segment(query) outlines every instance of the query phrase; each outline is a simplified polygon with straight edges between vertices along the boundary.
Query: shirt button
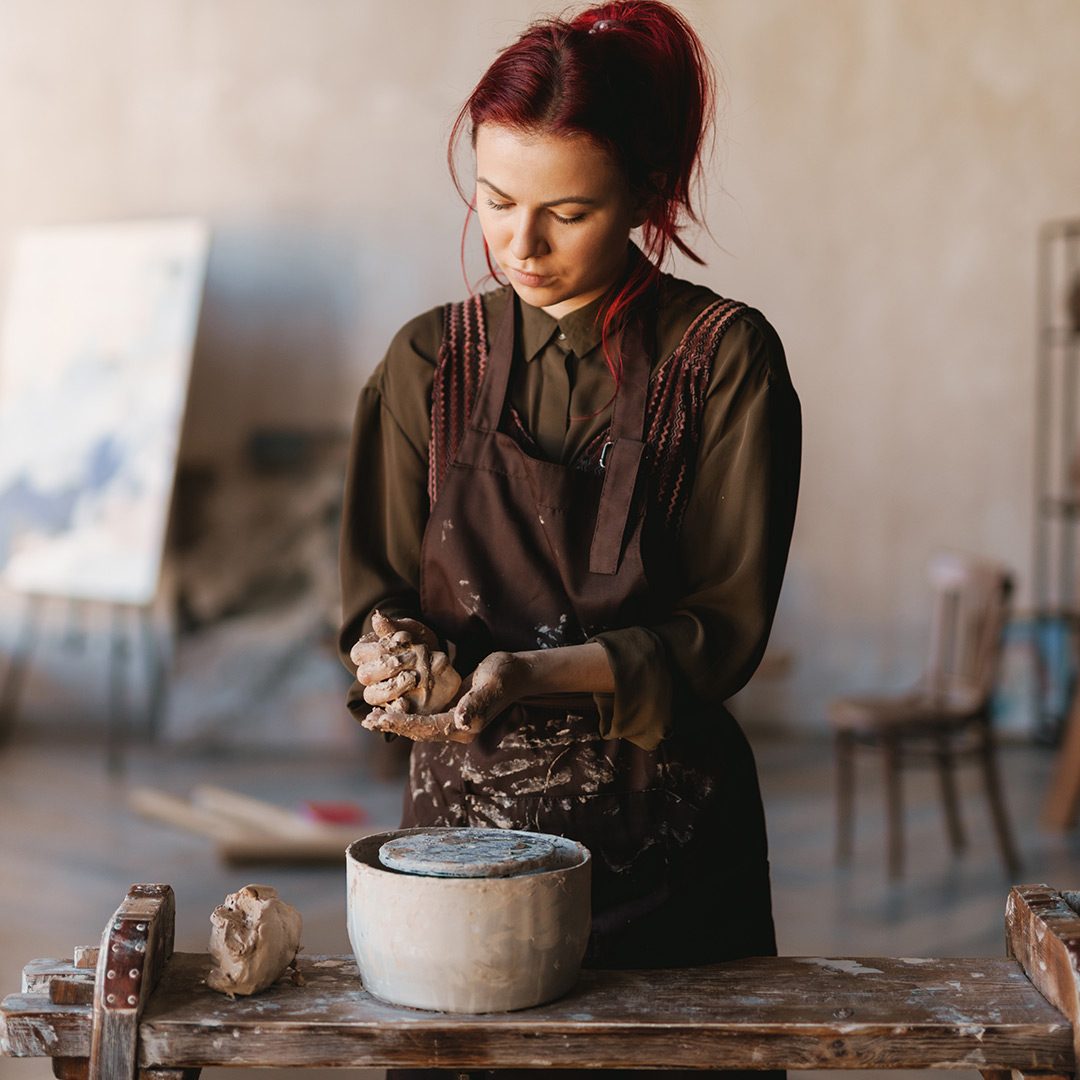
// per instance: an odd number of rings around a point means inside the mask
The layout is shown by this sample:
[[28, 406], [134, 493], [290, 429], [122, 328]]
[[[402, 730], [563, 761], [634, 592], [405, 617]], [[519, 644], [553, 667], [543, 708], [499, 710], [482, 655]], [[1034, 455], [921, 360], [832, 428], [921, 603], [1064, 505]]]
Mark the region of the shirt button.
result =
[[560, 341], [561, 340], [565, 340], [566, 338], [566, 334], [562, 332], [560, 332], [558, 336]]

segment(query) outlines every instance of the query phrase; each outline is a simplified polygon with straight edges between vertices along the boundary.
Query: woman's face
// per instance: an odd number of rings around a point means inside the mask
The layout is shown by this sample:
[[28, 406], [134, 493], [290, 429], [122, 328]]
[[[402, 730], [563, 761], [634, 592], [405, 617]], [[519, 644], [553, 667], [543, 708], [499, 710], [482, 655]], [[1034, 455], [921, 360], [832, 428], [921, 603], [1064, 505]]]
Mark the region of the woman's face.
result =
[[630, 230], [644, 219], [619, 169], [604, 150], [586, 136], [567, 137], [522, 132], [499, 125], [481, 124], [475, 140], [477, 171], [477, 212], [489, 250], [522, 300], [558, 318], [602, 295], [625, 267]]

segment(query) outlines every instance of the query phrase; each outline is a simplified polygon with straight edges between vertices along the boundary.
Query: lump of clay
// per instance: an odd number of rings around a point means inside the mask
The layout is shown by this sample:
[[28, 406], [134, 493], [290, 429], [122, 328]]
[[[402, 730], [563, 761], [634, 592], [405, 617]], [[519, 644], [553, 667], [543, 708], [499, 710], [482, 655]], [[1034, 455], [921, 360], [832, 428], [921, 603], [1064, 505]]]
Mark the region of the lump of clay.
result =
[[293, 964], [300, 945], [302, 922], [299, 912], [279, 898], [276, 889], [270, 886], [251, 884], [226, 897], [224, 904], [216, 908], [211, 916], [212, 927], [209, 945], [212, 966], [206, 980], [208, 986], [229, 996], [254, 994], [270, 986]]
[[411, 687], [388, 702], [378, 692], [369, 694], [373, 687], [365, 689], [365, 699], [369, 704], [380, 705], [386, 710], [412, 714], [437, 714], [450, 703], [460, 688], [461, 679], [445, 652], [430, 650], [422, 645], [414, 644], [409, 632], [396, 630], [393, 623], [376, 610], [372, 617], [372, 626], [378, 640], [388, 654], [400, 656], [410, 666], [390, 680], [394, 685], [391, 692], [395, 692], [406, 686]]

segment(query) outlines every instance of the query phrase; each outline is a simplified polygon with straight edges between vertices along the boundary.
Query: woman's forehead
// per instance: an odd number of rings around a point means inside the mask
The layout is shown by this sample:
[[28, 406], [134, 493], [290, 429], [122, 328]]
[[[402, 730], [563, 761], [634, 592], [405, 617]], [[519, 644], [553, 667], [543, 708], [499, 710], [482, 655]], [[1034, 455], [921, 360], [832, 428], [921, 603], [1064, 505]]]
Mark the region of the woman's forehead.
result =
[[519, 130], [500, 125], [484, 124], [477, 129], [476, 146], [477, 175], [507, 195], [520, 199], [535, 199], [540, 202], [579, 195], [598, 198], [622, 184], [622, 177], [607, 151], [586, 135], [567, 135]]

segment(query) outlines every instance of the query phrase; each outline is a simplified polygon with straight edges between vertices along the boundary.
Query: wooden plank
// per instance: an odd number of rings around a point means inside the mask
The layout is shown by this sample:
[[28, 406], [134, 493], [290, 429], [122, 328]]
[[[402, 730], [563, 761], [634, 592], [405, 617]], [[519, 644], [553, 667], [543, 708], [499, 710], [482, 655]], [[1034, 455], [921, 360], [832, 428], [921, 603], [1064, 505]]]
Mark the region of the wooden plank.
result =
[[24, 967], [22, 975], [22, 993], [27, 994], [41, 993], [46, 995], [55, 1004], [93, 1004], [95, 971], [75, 967], [71, 961], [56, 959], [40, 959], [32, 961]]
[[151, 788], [139, 787], [132, 790], [128, 796], [128, 806], [142, 817], [217, 840], [241, 837], [249, 833], [250, 829], [241, 829], [236, 824], [205, 808], [194, 806], [186, 799]]
[[24, 967], [22, 972], [21, 989], [22, 994], [47, 993], [50, 981], [55, 977], [67, 977], [93, 980], [94, 975], [93, 971], [77, 970], [71, 961], [66, 959], [43, 958], [30, 961]]
[[209, 960], [201, 954], [176, 954], [138, 1029], [141, 1066], [364, 1067], [531, 1068], [589, 1066], [608, 1068], [969, 1068], [1056, 1072], [1073, 1071], [1072, 1026], [1032, 986], [1017, 963], [1006, 959], [758, 958], [692, 969], [652, 971], [585, 971], [574, 991], [556, 1003], [515, 1013], [466, 1016], [405, 1009], [378, 1002], [361, 988], [351, 956], [301, 958], [302, 987], [283, 982], [261, 995], [230, 1001], [203, 986]]
[[73, 960], [73, 964], [76, 968], [85, 969], [96, 969], [97, 963], [99, 956], [99, 946], [95, 945], [93, 946], [76, 946], [74, 950]]
[[86, 980], [76, 980], [64, 978], [53, 978], [49, 984], [49, 1000], [54, 1004], [93, 1005], [95, 992], [94, 982]]
[[192, 802], [198, 807], [248, 832], [266, 833], [283, 838], [303, 839], [317, 836], [328, 827], [306, 818], [293, 811], [265, 801], [226, 789], [210, 785], [199, 785], [192, 792]]
[[173, 952], [175, 904], [173, 891], [169, 885], [134, 885], [103, 931], [95, 983], [94, 1016], [89, 1073], [90, 1080], [135, 1080], [139, 1015], [157, 984]]
[[220, 841], [216, 847], [219, 857], [231, 865], [261, 864], [312, 864], [344, 866], [346, 849], [353, 841], [363, 835], [362, 830], [347, 836], [311, 837], [304, 839], [275, 837], [269, 835], [236, 837]]
[[53, 1074], [56, 1080], [88, 1080], [89, 1062], [84, 1058], [71, 1058], [53, 1057], [51, 1061]]
[[92, 1022], [92, 1008], [88, 1006], [60, 1005], [51, 1004], [43, 994], [37, 993], [28, 995], [9, 995], [0, 1004], [0, 1054], [15, 1057], [41, 1057], [48, 1056], [78, 1058], [87, 1058], [90, 1054]]
[[176, 796], [150, 788], [136, 788], [129, 794], [129, 806], [143, 817], [205, 836], [215, 841], [217, 854], [229, 864], [287, 863], [343, 864], [347, 845], [373, 830], [354, 827], [329, 826], [306, 820], [299, 815], [267, 803], [221, 789], [205, 787], [196, 789], [199, 805]]
[[1080, 916], [1077, 911], [1077, 894], [1063, 893], [1041, 884], [1014, 887], [1011, 891], [1006, 905], [1006, 932], [1008, 951], [1020, 964], [1030, 980], [1048, 1000], [1072, 1022], [1074, 1033], [1074, 1049], [1080, 1053], [1080, 936]]

